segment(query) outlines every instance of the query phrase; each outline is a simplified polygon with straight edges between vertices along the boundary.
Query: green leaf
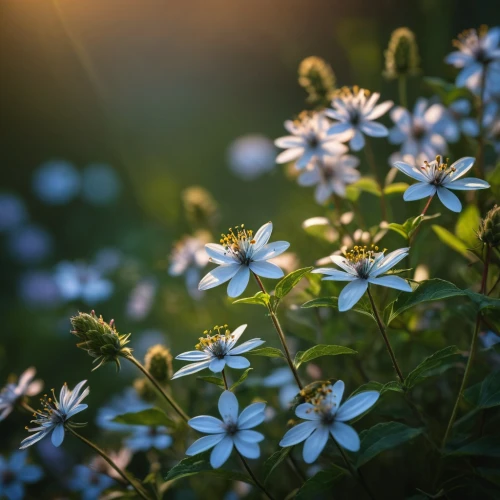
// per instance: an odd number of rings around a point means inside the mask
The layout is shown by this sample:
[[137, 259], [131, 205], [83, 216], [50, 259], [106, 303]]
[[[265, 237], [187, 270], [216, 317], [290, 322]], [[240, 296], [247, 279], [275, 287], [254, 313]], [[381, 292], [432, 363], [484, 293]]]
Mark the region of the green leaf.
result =
[[280, 349], [272, 347], [263, 347], [265, 348], [254, 349], [244, 354], [247, 355], [252, 355], [263, 356], [273, 358], [284, 358], [284, 355]]
[[249, 367], [251, 368], [247, 368], [240, 377], [230, 388], [231, 392], [232, 391], [246, 380], [249, 374], [249, 373], [253, 368]]
[[359, 387], [352, 393], [350, 397], [354, 395], [362, 392], [374, 390], [379, 392], [381, 396], [386, 392], [396, 392], [403, 393], [404, 389], [400, 382], [396, 381], [391, 381], [385, 384], [380, 383], [375, 381], [371, 381], [364, 384]]
[[270, 298], [269, 294], [259, 291], [253, 296], [240, 299], [233, 301], [233, 304], [239, 304], [237, 303], [248, 304], [253, 304], [262, 305], [266, 307], [268, 306], [270, 299]]
[[500, 405], [500, 371], [490, 373], [482, 382], [471, 387], [465, 391], [464, 396], [467, 400], [473, 404], [479, 409], [491, 408]]
[[456, 456], [459, 455], [475, 455], [485, 457], [500, 457], [500, 436], [484, 436], [476, 440], [448, 453], [448, 455]]
[[295, 357], [294, 364], [297, 368], [302, 364], [316, 358], [324, 356], [331, 356], [343, 354], [357, 354], [357, 352], [349, 348], [343, 346], [331, 345], [323, 345], [319, 344], [305, 351], [298, 351]]
[[117, 416], [112, 419], [112, 422], [128, 425], [164, 426], [169, 427], [175, 426], [175, 422], [168, 417], [164, 412], [156, 408], [152, 408], [132, 413], [127, 413]]
[[197, 376], [197, 379], [209, 383], [216, 385], [219, 387], [223, 388], [225, 387], [223, 379], [218, 377], [212, 376]]
[[409, 184], [404, 182], [396, 182], [398, 183], [393, 183], [389, 185], [384, 188], [384, 194], [386, 195], [399, 194], [404, 193], [409, 186]]
[[277, 284], [275, 288], [275, 296], [280, 299], [287, 295], [301, 280], [305, 276], [314, 268], [312, 267], [306, 267], [292, 272], [280, 280]]
[[376, 196], [381, 196], [381, 191], [379, 186], [376, 180], [372, 178], [368, 177], [363, 177], [354, 183], [349, 186], [356, 188], [362, 191], [370, 193]]
[[403, 224], [391, 223], [388, 227], [402, 236], [406, 239], [409, 239], [415, 232], [422, 222], [428, 220], [433, 219], [440, 216], [440, 213], [429, 216], [419, 215], [416, 217], [412, 217], [406, 220]]
[[165, 478], [165, 481], [170, 481], [179, 479], [201, 473], [207, 473], [232, 481], [242, 481], [250, 484], [254, 484], [252, 479], [247, 475], [237, 471], [233, 471], [220, 468], [218, 469], [213, 469], [209, 462], [209, 458], [210, 452], [206, 452], [184, 459], [174, 466], [168, 473]]
[[[301, 306], [302, 308], [325, 307], [330, 307], [338, 309], [338, 297], [322, 297], [308, 301]], [[366, 316], [374, 319], [372, 312], [368, 309], [363, 309], [361, 304], [358, 301], [358, 304], [350, 310]]]
[[468, 297], [471, 301], [472, 300], [479, 310], [483, 309], [488, 308], [500, 309], [500, 299], [494, 298], [489, 297], [485, 295], [473, 292], [470, 290], [464, 290], [464, 295]]
[[468, 204], [459, 215], [457, 221], [455, 228], [455, 235], [469, 248], [476, 246], [478, 242], [476, 232], [480, 222], [480, 213], [478, 207], [474, 204]]
[[453, 366], [459, 358], [460, 351], [457, 346], [449, 346], [435, 353], [428, 357], [423, 361], [406, 377], [405, 382], [406, 387], [411, 388], [422, 381], [426, 378], [442, 373]]
[[285, 447], [273, 453], [264, 463], [263, 467], [264, 483], [266, 483], [275, 469], [284, 461], [291, 451], [293, 447]]
[[365, 464], [383, 452], [394, 448], [414, 438], [423, 432], [423, 428], [412, 428], [398, 422], [387, 422], [380, 423], [364, 431], [360, 435], [361, 443], [359, 452], [357, 456], [356, 467], [358, 468]]
[[408, 234], [406, 229], [404, 225], [396, 223], [390, 223], [388, 226], [389, 229], [397, 233], [407, 240], [408, 238]]
[[434, 92], [436, 94], [438, 94], [441, 100], [445, 106], [449, 106], [452, 102], [460, 98], [470, 98], [470, 93], [467, 89], [463, 88], [459, 88], [454, 85], [439, 78], [429, 77], [424, 77], [423, 80], [424, 85]]
[[469, 259], [471, 258], [470, 254], [469, 254], [467, 245], [463, 241], [458, 238], [452, 233], [443, 227], [436, 225], [432, 225], [433, 230], [441, 241], [453, 250], [457, 252], [463, 256]]
[[309, 500], [314, 498], [318, 498], [318, 495], [325, 492], [329, 492], [328, 498], [333, 498], [333, 493], [332, 489], [335, 482], [341, 478], [345, 473], [343, 470], [335, 466], [330, 466], [328, 469], [319, 471], [305, 482], [297, 492], [294, 498], [296, 500]]

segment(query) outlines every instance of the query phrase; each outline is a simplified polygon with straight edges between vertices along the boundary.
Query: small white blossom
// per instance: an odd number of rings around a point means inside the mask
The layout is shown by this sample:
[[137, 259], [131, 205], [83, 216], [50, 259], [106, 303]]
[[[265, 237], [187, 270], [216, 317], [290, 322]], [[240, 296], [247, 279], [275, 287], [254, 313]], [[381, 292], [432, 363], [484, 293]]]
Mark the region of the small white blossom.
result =
[[212, 336], [212, 330], [206, 332], [207, 337], [201, 337], [195, 351], [189, 351], [176, 356], [176, 359], [194, 362], [177, 371], [171, 380], [209, 368], [213, 373], [219, 373], [224, 369], [226, 365], [234, 369], [243, 369], [249, 367], [250, 363], [242, 354], [262, 345], [265, 341], [257, 338], [245, 342], [236, 348], [235, 345], [245, 330], [248, 325], [244, 324], [235, 329], [232, 333], [227, 329], [227, 325], [213, 328], [218, 332]]
[[226, 462], [235, 446], [238, 452], [244, 457], [252, 459], [259, 458], [260, 452], [259, 443], [265, 438], [262, 434], [251, 429], [261, 424], [265, 418], [265, 403], [254, 403], [246, 407], [238, 416], [238, 402], [236, 396], [230, 391], [226, 390], [220, 396], [218, 406], [222, 420], [209, 416], [198, 416], [189, 420], [188, 425], [198, 431], [209, 435], [199, 439], [188, 448], [185, 455], [192, 456], [213, 448], [210, 457], [210, 462], [213, 468], [219, 468]]
[[311, 272], [327, 275], [322, 280], [339, 281], [347, 281], [351, 282], [341, 291], [338, 300], [338, 311], [345, 311], [350, 309], [361, 299], [370, 284], [378, 285], [409, 292], [413, 290], [406, 280], [394, 275], [382, 276], [409, 254], [409, 248], [398, 249], [384, 256], [384, 251], [378, 252], [378, 247], [374, 246], [372, 250], [367, 250], [366, 246], [355, 246], [352, 251], [345, 253], [345, 256], [331, 255], [331, 260], [344, 271], [328, 268], [319, 268]]
[[229, 147], [227, 153], [227, 157], [230, 168], [237, 175], [244, 180], [252, 180], [273, 169], [275, 165], [276, 148], [271, 140], [264, 136], [255, 134], [248, 134], [240, 137], [234, 140]]
[[30, 367], [20, 376], [18, 382], [9, 382], [0, 392], [0, 421], [4, 420], [13, 410], [16, 404], [21, 401], [26, 396], [33, 396], [39, 393], [43, 387], [42, 381], [38, 380], [33, 380], [35, 376], [36, 372], [35, 368]]
[[344, 391], [344, 382], [340, 380], [333, 385], [322, 387], [311, 401], [298, 405], [295, 411], [296, 416], [306, 421], [295, 426], [287, 432], [279, 444], [283, 447], [293, 446], [305, 440], [303, 451], [303, 458], [306, 463], [311, 463], [315, 462], [325, 447], [330, 434], [338, 445], [352, 452], [358, 451], [360, 447], [360, 440], [356, 431], [345, 422], [353, 419], [370, 409], [377, 401], [380, 395], [377, 391], [366, 391], [351, 397], [345, 403], [341, 404]]

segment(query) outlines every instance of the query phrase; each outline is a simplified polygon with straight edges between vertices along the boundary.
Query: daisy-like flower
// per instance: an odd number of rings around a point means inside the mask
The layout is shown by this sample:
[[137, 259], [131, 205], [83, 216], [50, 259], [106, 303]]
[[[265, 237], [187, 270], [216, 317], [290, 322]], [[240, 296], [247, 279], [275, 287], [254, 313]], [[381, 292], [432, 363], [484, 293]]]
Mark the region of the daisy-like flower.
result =
[[352, 155], [326, 157], [321, 161], [314, 162], [311, 169], [308, 169], [301, 173], [298, 179], [299, 186], [311, 186], [316, 185], [315, 198], [318, 204], [324, 204], [330, 197], [333, 193], [344, 198], [346, 194], [346, 186], [357, 181], [360, 177], [360, 173], [355, 169], [359, 164], [359, 159]]
[[89, 392], [89, 387], [82, 391], [86, 379], [77, 384], [71, 392], [66, 383], [62, 386], [58, 400], [53, 389], [51, 399], [46, 396], [42, 399], [42, 409], [35, 412], [35, 419], [30, 421], [36, 425], [35, 427], [27, 430], [35, 434], [24, 439], [21, 443], [20, 449], [24, 449], [34, 444], [50, 434], [52, 444], [57, 447], [61, 445], [64, 439], [65, 433], [65, 426], [72, 426], [76, 427], [84, 425], [70, 422], [70, 418], [76, 414], [86, 409], [89, 405], [81, 403], [84, 398], [88, 396]]
[[275, 140], [275, 145], [286, 150], [280, 153], [275, 161], [280, 164], [296, 160], [295, 166], [300, 170], [306, 168], [313, 159], [321, 160], [328, 156], [339, 155], [347, 152], [348, 148], [339, 142], [337, 138], [327, 135], [327, 132], [330, 127], [330, 121], [320, 112], [316, 112], [311, 115], [304, 113], [300, 116], [298, 121], [285, 121], [285, 127], [292, 135], [282, 137]]
[[245, 229], [244, 225], [236, 226], [234, 231], [230, 228], [228, 234], [221, 234], [220, 244], [205, 244], [206, 251], [212, 262], [220, 266], [208, 273], [199, 283], [199, 290], [205, 290], [213, 288], [230, 280], [227, 290], [229, 297], [237, 297], [246, 289], [250, 276], [250, 271], [261, 277], [278, 279], [284, 276], [283, 271], [277, 266], [269, 261], [286, 251], [290, 244], [285, 241], [279, 241], [268, 244], [273, 228], [272, 222], [267, 222], [254, 235], [252, 230]]
[[304, 441], [303, 458], [306, 463], [313, 463], [324, 449], [330, 434], [340, 447], [355, 452], [360, 449], [360, 440], [356, 431], [350, 426], [344, 423], [362, 414], [372, 407], [377, 401], [380, 394], [376, 391], [368, 391], [360, 393], [350, 398], [344, 403], [340, 405], [344, 391], [344, 382], [340, 380], [333, 385], [326, 385], [320, 388], [309, 401], [297, 406], [295, 411], [296, 416], [307, 421], [295, 426], [287, 432], [279, 444], [283, 447], [289, 447]]
[[410, 155], [416, 158], [422, 155], [427, 158], [434, 157], [441, 152], [446, 151], [447, 145], [445, 139], [438, 131], [440, 122], [445, 114], [446, 110], [442, 104], [436, 103], [430, 105], [427, 99], [420, 98], [416, 101], [412, 115], [406, 108], [398, 106], [391, 110], [390, 116], [396, 126], [390, 130], [388, 139], [391, 144], [401, 144], [400, 155]]
[[351, 282], [341, 291], [338, 300], [338, 311], [345, 311], [351, 309], [362, 297], [368, 288], [369, 284], [379, 285], [404, 291], [411, 293], [412, 289], [406, 280], [394, 275], [382, 276], [409, 254], [409, 248], [398, 249], [385, 256], [383, 251], [378, 251], [378, 246], [373, 246], [370, 250], [365, 246], [354, 246], [353, 250], [346, 252], [344, 256], [331, 254], [330, 259], [344, 271], [328, 268], [319, 268], [311, 272], [327, 275], [322, 280], [339, 281], [347, 281]]
[[9, 500], [21, 500], [26, 498], [25, 491], [25, 484], [35, 483], [43, 477], [43, 471], [40, 466], [26, 463], [28, 454], [24, 451], [19, 451], [12, 454], [7, 460], [0, 456], [0, 498], [5, 498]]
[[339, 89], [332, 101], [332, 105], [333, 109], [326, 109], [325, 114], [336, 121], [328, 130], [329, 135], [337, 138], [341, 141], [350, 140], [349, 145], [353, 151], [360, 151], [365, 145], [364, 135], [375, 137], [386, 137], [389, 133], [387, 128], [383, 125], [373, 120], [379, 118], [389, 110], [393, 105], [393, 101], [386, 101], [377, 105], [380, 95], [376, 92], [371, 94], [368, 90], [355, 86], [352, 88], [346, 87]]
[[13, 410], [16, 404], [22, 400], [26, 396], [33, 396], [39, 393], [43, 389], [43, 384], [41, 380], [33, 380], [35, 376], [36, 372], [35, 368], [30, 367], [20, 376], [18, 381], [9, 382], [2, 390], [0, 393], [0, 421], [4, 420]]
[[490, 186], [486, 181], [475, 178], [471, 178], [461, 179], [473, 166], [475, 158], [469, 157], [465, 157], [458, 160], [450, 166], [446, 163], [441, 163], [441, 157], [438, 155], [434, 161], [429, 162], [425, 161], [423, 166], [419, 169], [412, 166], [404, 162], [397, 162], [393, 165], [402, 172], [411, 177], [419, 182], [409, 187], [405, 192], [403, 197], [405, 201], [411, 201], [433, 196], [437, 193], [438, 197], [445, 207], [455, 212], [460, 212], [462, 208], [461, 202], [455, 194], [449, 190], [473, 190], [490, 188]]
[[249, 367], [250, 363], [242, 354], [262, 345], [265, 341], [258, 338], [247, 341], [237, 347], [234, 347], [245, 330], [248, 325], [244, 324], [235, 329], [232, 333], [227, 329], [227, 325], [221, 326], [215, 326], [213, 330], [205, 331], [206, 337], [201, 337], [199, 344], [195, 345], [197, 350], [183, 353], [177, 356], [176, 359], [194, 362], [178, 370], [171, 379], [174, 379], [200, 371], [208, 367], [213, 373], [219, 373], [225, 368], [226, 364], [231, 368], [238, 369], [243, 369]]
[[252, 459], [260, 458], [260, 448], [258, 443], [265, 438], [262, 434], [251, 429], [261, 424], [265, 418], [265, 403], [253, 403], [247, 407], [238, 415], [239, 406], [236, 396], [230, 391], [226, 390], [220, 396], [218, 406], [222, 420], [209, 416], [198, 416], [189, 420], [188, 425], [194, 429], [209, 435], [199, 439], [188, 448], [185, 455], [192, 456], [213, 448], [210, 457], [210, 463], [213, 468], [219, 468], [226, 462], [235, 446], [238, 452], [244, 457]]

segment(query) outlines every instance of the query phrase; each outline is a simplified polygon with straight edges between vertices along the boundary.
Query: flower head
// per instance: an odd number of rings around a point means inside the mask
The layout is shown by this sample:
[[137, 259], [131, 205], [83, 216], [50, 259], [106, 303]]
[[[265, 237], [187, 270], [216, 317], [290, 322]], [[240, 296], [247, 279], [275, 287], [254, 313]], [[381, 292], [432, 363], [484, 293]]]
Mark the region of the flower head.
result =
[[385, 250], [379, 251], [378, 246], [372, 246], [370, 250], [365, 246], [354, 246], [353, 250], [346, 252], [344, 256], [334, 255], [329, 256], [333, 262], [344, 270], [342, 271], [329, 268], [319, 268], [311, 272], [327, 275], [322, 280], [341, 281], [347, 281], [351, 282], [341, 291], [338, 300], [338, 311], [345, 311], [351, 309], [360, 299], [368, 288], [369, 284], [379, 285], [404, 291], [411, 292], [412, 289], [406, 280], [394, 275], [382, 276], [409, 254], [409, 248], [404, 248], [393, 251], [386, 256], [384, 254]]
[[246, 229], [244, 225], [236, 226], [234, 230], [230, 228], [228, 234], [221, 234], [220, 244], [205, 244], [206, 251], [212, 262], [220, 266], [208, 273], [199, 283], [199, 290], [206, 290], [217, 286], [231, 280], [226, 291], [230, 297], [237, 297], [246, 289], [250, 276], [250, 271], [259, 276], [274, 279], [283, 277], [283, 271], [277, 266], [268, 261], [288, 250], [289, 243], [284, 241], [268, 243], [273, 227], [272, 222], [267, 222], [255, 234], [250, 230]]
[[276, 139], [275, 143], [278, 147], [286, 149], [276, 157], [276, 162], [280, 164], [296, 160], [295, 166], [300, 170], [306, 168], [313, 159], [322, 159], [327, 156], [343, 154], [347, 152], [347, 147], [339, 142], [337, 138], [327, 135], [330, 123], [322, 112], [316, 112], [311, 114], [305, 113], [299, 116], [298, 121], [289, 121], [285, 122], [285, 127], [292, 135], [286, 136]]
[[41, 467], [36, 465], [26, 463], [28, 455], [26, 451], [17, 451], [11, 455], [9, 459], [0, 456], [0, 498], [6, 498], [9, 500], [23, 500], [25, 497], [25, 489], [24, 484], [34, 483], [40, 480], [43, 476], [43, 472]]
[[251, 429], [261, 424], [265, 417], [265, 403], [254, 403], [246, 407], [238, 416], [238, 402], [236, 396], [230, 391], [226, 390], [220, 396], [218, 406], [222, 420], [209, 416], [198, 416], [189, 420], [188, 425], [194, 429], [209, 435], [199, 439], [190, 446], [186, 452], [188, 456], [196, 455], [214, 447], [210, 457], [210, 462], [213, 468], [221, 467], [229, 457], [234, 446], [241, 455], [247, 458], [255, 459], [260, 456], [260, 448], [258, 443], [265, 438], [262, 434]]
[[381, 94], [375, 92], [372, 94], [367, 90], [355, 86], [352, 88], [344, 87], [337, 91], [332, 101], [332, 109], [325, 110], [325, 114], [337, 121], [329, 128], [328, 133], [329, 136], [337, 137], [340, 141], [350, 140], [350, 148], [354, 151], [360, 151], [365, 145], [365, 140], [363, 134], [374, 137], [385, 137], [389, 134], [387, 128], [383, 125], [374, 121], [388, 111], [393, 105], [393, 101], [386, 101], [377, 105], [376, 104]]
[[238, 327], [232, 332], [225, 326], [215, 326], [213, 330], [205, 331], [206, 337], [201, 337], [199, 343], [196, 347], [197, 350], [183, 353], [177, 356], [176, 359], [194, 362], [178, 370], [171, 379], [174, 379], [209, 368], [213, 373], [219, 373], [225, 368], [226, 364], [231, 368], [238, 369], [243, 369], [250, 366], [249, 361], [240, 355], [263, 344], [266, 341], [256, 338], [245, 342], [238, 347], [234, 347], [246, 328], [246, 324]]
[[272, 140], [262, 135], [254, 134], [249, 134], [236, 138], [230, 145], [227, 151], [227, 160], [230, 168], [240, 178], [247, 181], [255, 179], [259, 177], [263, 174], [272, 170], [275, 166], [276, 149]]
[[313, 105], [321, 107], [326, 105], [331, 101], [332, 95], [335, 89], [335, 75], [331, 66], [326, 61], [319, 57], [314, 56], [310, 56], [301, 61], [298, 71], [298, 82], [304, 88], [308, 94], [307, 101]]
[[42, 403], [42, 409], [35, 412], [34, 415], [35, 419], [30, 421], [36, 425], [34, 428], [27, 428], [28, 432], [35, 433], [22, 441], [20, 449], [24, 449], [34, 444], [50, 434], [51, 438], [52, 444], [57, 447], [61, 445], [64, 439], [65, 431], [65, 426], [76, 427], [84, 425], [70, 422], [71, 417], [87, 408], [88, 404], [82, 404], [83, 399], [89, 395], [89, 387], [83, 389], [86, 379], [75, 386], [72, 392], [65, 383], [61, 389], [59, 399], [56, 396], [54, 390], [52, 390], [52, 397], [45, 396], [41, 399]]
[[134, 426], [135, 428], [132, 435], [124, 441], [127, 448], [135, 452], [142, 451], [147, 451], [153, 448], [160, 450], [166, 449], [171, 445], [173, 441], [171, 437], [168, 433], [168, 429], [163, 426], [138, 426]]
[[145, 357], [145, 368], [158, 382], [166, 382], [172, 375], [172, 356], [170, 350], [160, 344], [158, 344], [149, 348]]
[[473, 178], [461, 179], [473, 166], [475, 158], [469, 157], [464, 157], [448, 166], [448, 159], [444, 164], [439, 154], [434, 161], [429, 162], [425, 161], [423, 166], [419, 169], [404, 162], [397, 162], [393, 165], [402, 172], [416, 180], [421, 181], [408, 188], [405, 192], [403, 197], [405, 201], [411, 201], [433, 196], [437, 193], [439, 198], [445, 207], [455, 212], [460, 212], [462, 208], [461, 203], [456, 195], [449, 190], [473, 190], [490, 188], [490, 186], [487, 182], [480, 179]]
[[296, 416], [306, 421], [295, 426], [287, 432], [281, 441], [279, 446], [286, 447], [295, 445], [305, 440], [303, 451], [303, 458], [306, 463], [313, 463], [318, 457], [326, 445], [329, 435], [342, 447], [350, 451], [357, 452], [360, 447], [359, 436], [353, 428], [345, 423], [362, 414], [372, 407], [377, 401], [380, 395], [377, 391], [368, 391], [360, 393], [348, 399], [345, 403], [341, 404], [345, 384], [340, 380], [333, 385], [325, 385], [321, 387], [311, 396], [306, 396], [307, 402], [298, 405], [295, 411]]
[[22, 400], [26, 396], [33, 396], [39, 393], [43, 387], [43, 382], [40, 380], [33, 380], [35, 376], [36, 372], [35, 368], [30, 367], [20, 376], [17, 382], [15, 380], [8, 383], [0, 392], [0, 421], [4, 420], [13, 410], [16, 404]]
[[392, 32], [388, 47], [385, 53], [385, 69], [384, 76], [389, 79], [393, 79], [404, 76], [413, 75], [419, 72], [419, 68], [420, 60], [418, 52], [418, 47], [416, 42], [414, 33], [406, 27], [401, 27]]

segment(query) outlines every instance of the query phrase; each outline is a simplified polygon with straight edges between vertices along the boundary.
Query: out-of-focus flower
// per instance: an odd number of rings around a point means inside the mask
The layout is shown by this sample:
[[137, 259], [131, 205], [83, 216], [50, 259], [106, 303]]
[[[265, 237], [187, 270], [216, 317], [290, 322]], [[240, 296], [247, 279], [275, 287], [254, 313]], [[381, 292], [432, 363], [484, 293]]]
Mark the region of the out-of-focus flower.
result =
[[286, 252], [268, 261], [274, 264], [281, 268], [287, 273], [289, 273], [299, 268], [299, 259], [296, 253], [290, 252]]
[[208, 368], [215, 373], [219, 373], [224, 369], [226, 365], [234, 369], [242, 369], [250, 367], [250, 363], [246, 358], [241, 355], [263, 344], [265, 341], [257, 338], [247, 341], [235, 348], [235, 345], [247, 327], [246, 324], [238, 327], [232, 333], [227, 329], [227, 325], [214, 327], [214, 335], [212, 330], [205, 331], [206, 337], [200, 337], [200, 341], [196, 348], [198, 350], [186, 352], [175, 357], [179, 360], [191, 361], [192, 363], [182, 368], [175, 373], [172, 379], [198, 372], [203, 369]]
[[430, 277], [429, 267], [427, 265], [423, 264], [419, 264], [416, 268], [414, 273], [414, 277], [413, 280], [417, 282], [428, 280]]
[[45, 229], [33, 224], [32, 225], [22, 226], [15, 229], [8, 234], [7, 245], [12, 258], [23, 264], [35, 264], [40, 262], [46, 258], [52, 251], [53, 247], [53, 241], [51, 235]]
[[70, 420], [73, 416], [87, 408], [88, 404], [82, 404], [83, 399], [88, 396], [89, 392], [88, 386], [82, 391], [83, 387], [87, 381], [85, 380], [75, 386], [73, 390], [69, 390], [66, 382], [62, 387], [58, 400], [53, 390], [51, 398], [44, 397], [42, 409], [35, 412], [36, 418], [30, 422], [35, 424], [34, 428], [27, 430], [35, 434], [24, 439], [21, 444], [21, 449], [27, 448], [50, 434], [52, 444], [57, 447], [61, 445], [64, 439], [65, 433], [65, 427], [80, 426], [83, 424], [73, 424]]
[[27, 217], [27, 213], [25, 205], [22, 199], [14, 194], [6, 193], [0, 193], [0, 232], [11, 230], [16, 228], [26, 221]]
[[91, 205], [101, 206], [113, 203], [119, 196], [121, 188], [121, 182], [115, 170], [110, 165], [97, 163], [88, 165], [83, 172], [82, 198]]
[[127, 316], [135, 320], [139, 321], [145, 318], [151, 310], [158, 286], [156, 279], [152, 278], [144, 278], [134, 287], [129, 296], [127, 307]]
[[252, 180], [273, 169], [275, 165], [275, 160], [276, 150], [272, 141], [263, 135], [244, 135], [234, 140], [230, 145], [227, 152], [227, 157], [228, 163], [231, 169], [236, 175], [244, 180]]
[[327, 275], [322, 280], [341, 281], [347, 281], [351, 282], [341, 291], [338, 300], [338, 311], [345, 311], [351, 309], [362, 297], [368, 288], [369, 284], [379, 285], [408, 292], [412, 291], [411, 286], [403, 279], [397, 276], [391, 275], [382, 276], [409, 254], [409, 248], [398, 249], [385, 256], [383, 251], [378, 252], [378, 247], [374, 246], [371, 251], [365, 246], [360, 247], [356, 246], [344, 256], [334, 255], [330, 257], [335, 264], [343, 269], [343, 271], [329, 268], [319, 268], [311, 272]]
[[[99, 473], [105, 474], [119, 481], [123, 481], [123, 479], [114, 468], [99, 455], [97, 455], [90, 461], [89, 468]], [[107, 454], [116, 465], [122, 470], [126, 469], [132, 458], [132, 451], [126, 448], [123, 448], [118, 451], [107, 451]]]
[[385, 56], [385, 67], [384, 76], [389, 79], [395, 79], [399, 77], [411, 76], [419, 73], [420, 58], [418, 52], [418, 48], [414, 33], [409, 29], [405, 27], [401, 27], [392, 32], [388, 47], [384, 54]]
[[180, 240], [174, 244], [170, 258], [169, 275], [174, 276], [185, 275], [186, 286], [188, 291], [192, 298], [198, 299], [201, 295], [198, 289], [198, 285], [200, 278], [200, 270], [208, 264], [209, 258], [205, 250], [205, 244], [210, 241], [210, 234], [205, 231], [198, 231], [192, 236], [185, 236]]
[[350, 451], [357, 452], [360, 447], [360, 439], [355, 430], [345, 422], [353, 419], [370, 409], [377, 401], [380, 395], [377, 391], [368, 391], [360, 393], [348, 399], [345, 403], [341, 404], [344, 391], [344, 383], [340, 380], [333, 385], [326, 385], [322, 387], [306, 402], [297, 406], [295, 412], [296, 416], [307, 421], [295, 426], [287, 432], [281, 441], [280, 446], [284, 447], [293, 446], [305, 440], [302, 457], [307, 464], [315, 462], [323, 450], [328, 440], [330, 434], [340, 446]]
[[218, 208], [217, 203], [211, 194], [204, 188], [200, 186], [190, 186], [182, 192], [182, 199], [187, 219], [188, 219], [193, 226], [209, 226], [214, 223], [218, 217]]
[[279, 388], [279, 393], [278, 391], [280, 405], [284, 409], [288, 409], [297, 393], [297, 385], [291, 371], [288, 367], [284, 367], [275, 370], [268, 376], [263, 379], [262, 383], [263, 387], [275, 388]]
[[222, 421], [212, 416], [198, 416], [189, 420], [188, 425], [198, 431], [209, 435], [199, 439], [188, 448], [185, 455], [192, 456], [213, 448], [210, 457], [210, 463], [213, 468], [219, 468], [226, 462], [235, 446], [238, 452], [244, 457], [253, 459], [260, 458], [260, 448], [258, 443], [265, 439], [262, 434], [251, 429], [261, 424], [264, 420], [265, 403], [254, 403], [246, 407], [238, 416], [238, 401], [235, 395], [230, 391], [226, 390], [220, 395], [218, 406]]
[[317, 161], [312, 164], [311, 167], [301, 173], [298, 179], [299, 185], [306, 186], [316, 186], [315, 195], [315, 199], [318, 204], [323, 204], [334, 194], [344, 198], [346, 194], [346, 186], [357, 181], [360, 177], [360, 173], [356, 168], [359, 164], [359, 159], [352, 155], [337, 156], [326, 157], [321, 161]]
[[112, 273], [118, 269], [123, 260], [123, 256], [121, 251], [115, 248], [110, 247], [98, 250], [93, 261], [94, 267], [101, 273]]
[[484, 243], [494, 248], [500, 247], [500, 206], [496, 205], [490, 210], [489, 210], [484, 219], [481, 219], [479, 228], [477, 234], [479, 240]]
[[104, 277], [93, 265], [80, 262], [75, 262], [63, 261], [56, 265], [54, 275], [54, 279], [59, 289], [61, 297], [68, 301], [77, 300], [81, 300], [90, 305], [107, 300], [112, 295], [114, 287], [113, 283]]
[[0, 498], [5, 498], [9, 500], [23, 500], [25, 497], [25, 484], [37, 483], [43, 476], [43, 471], [41, 467], [36, 465], [26, 463], [28, 455], [26, 451], [17, 451], [10, 456], [8, 460], [0, 455]]
[[84, 465], [76, 465], [73, 470], [73, 473], [68, 483], [70, 490], [75, 492], [79, 492], [82, 500], [98, 500], [101, 496], [104, 490], [111, 487], [115, 483], [114, 479], [106, 475], [96, 471], [91, 467]]
[[443, 135], [447, 142], [454, 143], [460, 139], [460, 135], [463, 134], [470, 137], [477, 137], [479, 130], [478, 122], [473, 118], [469, 116], [471, 111], [471, 103], [466, 99], [462, 98], [454, 101], [448, 106], [442, 120], [439, 121], [436, 126], [436, 131], [442, 135]]
[[173, 441], [171, 437], [168, 433], [168, 428], [161, 426], [134, 426], [133, 435], [126, 439], [124, 443], [132, 452], [147, 451], [154, 447], [159, 450], [163, 450], [171, 446]]
[[459, 179], [464, 175], [472, 168], [475, 158], [469, 157], [465, 157], [458, 160], [450, 166], [446, 163], [441, 163], [441, 158], [439, 154], [433, 162], [424, 162], [424, 165], [419, 169], [403, 162], [395, 162], [394, 166], [407, 175], [419, 181], [419, 182], [409, 187], [405, 192], [403, 197], [405, 201], [411, 201], [433, 196], [437, 193], [438, 197], [445, 207], [455, 212], [460, 212], [462, 208], [461, 203], [457, 196], [448, 190], [473, 190], [490, 188], [490, 185], [485, 181], [475, 178]]
[[328, 135], [343, 141], [349, 140], [349, 146], [354, 151], [360, 151], [365, 145], [364, 135], [375, 137], [386, 137], [389, 133], [387, 128], [383, 125], [374, 121], [386, 113], [393, 105], [393, 101], [386, 101], [377, 105], [376, 104], [381, 94], [375, 92], [371, 94], [368, 90], [356, 86], [352, 88], [344, 87], [336, 92], [332, 101], [332, 105], [333, 109], [326, 109], [325, 114], [336, 121], [331, 126], [328, 131]]
[[35, 368], [30, 367], [20, 376], [18, 381], [14, 380], [8, 382], [6, 386], [0, 391], [0, 421], [4, 420], [13, 410], [16, 404], [22, 401], [25, 396], [33, 396], [39, 393], [43, 387], [43, 382], [40, 380], [34, 380], [36, 373]]
[[400, 155], [410, 155], [419, 160], [423, 155], [423, 159], [433, 158], [440, 153], [446, 152], [447, 148], [446, 142], [443, 136], [438, 133], [438, 124], [442, 120], [445, 113], [444, 105], [436, 103], [430, 105], [427, 99], [419, 98], [417, 100], [412, 114], [406, 109], [399, 106], [392, 109], [390, 115], [395, 125], [390, 131], [389, 136], [389, 142], [392, 144], [401, 144]]
[[37, 270], [35, 271], [27, 271], [20, 276], [18, 284], [18, 290], [21, 298], [29, 307], [49, 307], [57, 305], [60, 301], [60, 296], [59, 289], [55, 281], [52, 273], [45, 271]]
[[81, 186], [81, 180], [79, 172], [72, 163], [62, 160], [53, 160], [42, 164], [35, 172], [33, 176], [33, 190], [40, 200], [48, 204], [55, 205], [62, 205], [67, 203], [74, 199], [79, 193]]
[[210, 260], [220, 266], [207, 274], [199, 283], [199, 290], [206, 290], [222, 284], [230, 280], [227, 290], [229, 297], [237, 297], [246, 289], [250, 276], [250, 271], [261, 277], [277, 279], [283, 277], [283, 271], [277, 266], [267, 261], [287, 251], [289, 242], [279, 241], [268, 244], [273, 228], [272, 222], [267, 222], [254, 235], [253, 231], [245, 229], [243, 225], [235, 227], [236, 233], [230, 228], [228, 234], [221, 237], [220, 244], [207, 244], [205, 247]]
[[300, 115], [297, 121], [285, 121], [285, 127], [292, 135], [281, 137], [275, 140], [275, 145], [286, 150], [277, 155], [276, 162], [279, 164], [295, 161], [295, 165], [299, 170], [307, 167], [313, 159], [320, 160], [327, 156], [345, 154], [349, 148], [339, 142], [337, 138], [327, 135], [330, 123], [323, 112], [316, 112], [311, 114], [304, 113]]
[[331, 101], [335, 87], [335, 75], [331, 66], [322, 58], [315, 56], [310, 56], [301, 61], [298, 70], [298, 82], [304, 88], [308, 94], [307, 101], [311, 104], [318, 107], [325, 107]]
[[484, 333], [480, 333], [479, 338], [482, 344], [485, 349], [488, 349], [500, 343], [500, 336], [499, 336], [494, 332], [490, 330]]

